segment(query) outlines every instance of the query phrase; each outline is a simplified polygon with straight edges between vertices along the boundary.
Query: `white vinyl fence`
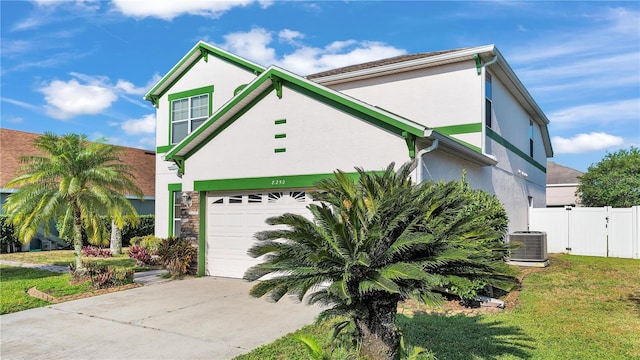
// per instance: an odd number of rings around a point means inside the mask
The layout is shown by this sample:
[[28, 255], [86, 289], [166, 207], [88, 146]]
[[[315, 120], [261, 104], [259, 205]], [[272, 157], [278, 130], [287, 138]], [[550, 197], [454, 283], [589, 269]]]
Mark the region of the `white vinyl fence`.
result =
[[558, 253], [562, 252], [571, 254], [608, 257], [629, 258], [640, 259], [640, 206], [629, 208], [598, 207], [594, 208], [583, 207], [551, 208], [532, 208], [530, 212], [530, 231], [544, 231], [547, 235], [547, 247], [549, 253]]

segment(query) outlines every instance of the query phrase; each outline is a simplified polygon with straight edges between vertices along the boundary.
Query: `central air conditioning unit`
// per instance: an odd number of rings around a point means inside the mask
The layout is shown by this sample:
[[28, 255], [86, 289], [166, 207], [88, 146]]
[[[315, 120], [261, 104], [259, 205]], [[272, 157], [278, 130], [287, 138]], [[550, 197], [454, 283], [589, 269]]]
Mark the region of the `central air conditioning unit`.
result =
[[513, 233], [509, 234], [509, 242], [518, 245], [518, 246], [512, 253], [510, 260], [514, 261], [533, 262], [543, 262], [548, 260], [547, 249], [547, 236], [545, 232], [535, 231], [518, 231]]

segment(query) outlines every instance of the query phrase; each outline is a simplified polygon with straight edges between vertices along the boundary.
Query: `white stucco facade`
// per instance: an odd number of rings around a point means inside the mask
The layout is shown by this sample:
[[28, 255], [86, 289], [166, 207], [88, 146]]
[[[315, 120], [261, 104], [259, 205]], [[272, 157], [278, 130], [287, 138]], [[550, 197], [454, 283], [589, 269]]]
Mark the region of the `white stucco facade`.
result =
[[[172, 197], [172, 192], [186, 192], [206, 203], [184, 210], [182, 215], [199, 217], [199, 242], [202, 254], [216, 254], [208, 246], [225, 242], [219, 235], [213, 240], [208, 232], [217, 227], [207, 227], [205, 215], [212, 199], [225, 199], [217, 205], [224, 206], [230, 201], [246, 204], [249, 198], [255, 203], [246, 205], [264, 213], [271, 211], [256, 205], [273, 194], [286, 195], [288, 190], [309, 189], [314, 181], [338, 169], [351, 173], [357, 167], [372, 171], [381, 170], [394, 161], [398, 167], [429, 146], [436, 147], [422, 158], [422, 171], [416, 171], [413, 177], [418, 182], [426, 180], [459, 180], [464, 170], [470, 186], [496, 194], [505, 206], [510, 220], [509, 231], [527, 230], [529, 207], [545, 207], [545, 164], [551, 150], [546, 127], [546, 119], [525, 90], [515, 94], [512, 89], [522, 87], [504, 61], [485, 67], [483, 63], [501, 56], [493, 47], [480, 47], [474, 61], [469, 50], [457, 61], [454, 52], [447, 56], [446, 62], [403, 69], [400, 64], [392, 71], [376, 74], [375, 67], [364, 76], [347, 73], [311, 80], [274, 68], [264, 69], [200, 43], [145, 96], [157, 106], [156, 236], [165, 237], [173, 234], [175, 221], [181, 222]], [[213, 88], [208, 120], [184, 139], [175, 144], [170, 143], [172, 105], [170, 100], [183, 95], [187, 97], [204, 88]], [[492, 77], [492, 120], [490, 128], [485, 126], [485, 77], [488, 72]], [[217, 221], [225, 215], [223, 206], [215, 211]], [[533, 156], [530, 156], [530, 141], [533, 141]]]

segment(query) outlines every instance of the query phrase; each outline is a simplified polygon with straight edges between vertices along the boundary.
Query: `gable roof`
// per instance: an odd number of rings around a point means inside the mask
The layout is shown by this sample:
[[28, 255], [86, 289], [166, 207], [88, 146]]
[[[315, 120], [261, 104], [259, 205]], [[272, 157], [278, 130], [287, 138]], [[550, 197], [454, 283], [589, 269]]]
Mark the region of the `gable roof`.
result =
[[[17, 176], [21, 165], [18, 159], [22, 156], [43, 155], [33, 144], [34, 140], [42, 135], [39, 134], [0, 128], [0, 162], [2, 169], [0, 172], [0, 189], [7, 190], [5, 186], [8, 182]], [[155, 197], [155, 152], [148, 150], [117, 146], [123, 151], [120, 157], [124, 163], [133, 167], [132, 173], [134, 176], [133, 182], [142, 190], [144, 197]]]
[[157, 106], [158, 99], [172, 87], [175, 82], [179, 79], [196, 63], [201, 59], [208, 61], [209, 54], [213, 56], [233, 64], [248, 71], [252, 72], [257, 75], [263, 72], [266, 69], [262, 66], [243, 58], [211, 45], [203, 41], [199, 41], [174, 67], [153, 86], [151, 90], [144, 95], [144, 99], [150, 101]]
[[493, 73], [501, 81], [540, 127], [546, 156], [553, 157], [553, 151], [548, 130], [549, 120], [517, 76], [495, 45], [477, 47], [400, 56], [341, 68], [311, 75], [306, 78], [327, 86], [352, 81], [371, 78], [464, 61], [475, 61], [478, 71], [483, 64], [490, 67]]
[[458, 51], [464, 49], [451, 49], [453, 50], [448, 50], [429, 52], [414, 54], [408, 54], [364, 63], [347, 66], [317, 73], [306, 76], [307, 79], [321, 78], [339, 74], [368, 69], [394, 64], [435, 56]]
[[561, 165], [551, 161], [547, 161], [547, 184], [579, 184], [579, 180], [578, 177], [584, 174], [584, 173], [575, 169]]
[[258, 102], [268, 94], [275, 90], [277, 96], [282, 97], [282, 87], [287, 87], [328, 105], [337, 108], [372, 124], [383, 128], [405, 138], [409, 144], [414, 144], [416, 138], [438, 139], [445, 148], [456, 150], [458, 154], [476, 163], [485, 165], [496, 164], [495, 160], [472, 149], [459, 141], [439, 133], [420, 124], [380, 108], [376, 107], [277, 67], [271, 66], [213, 114], [209, 119], [165, 154], [165, 160], [173, 160], [179, 165]]

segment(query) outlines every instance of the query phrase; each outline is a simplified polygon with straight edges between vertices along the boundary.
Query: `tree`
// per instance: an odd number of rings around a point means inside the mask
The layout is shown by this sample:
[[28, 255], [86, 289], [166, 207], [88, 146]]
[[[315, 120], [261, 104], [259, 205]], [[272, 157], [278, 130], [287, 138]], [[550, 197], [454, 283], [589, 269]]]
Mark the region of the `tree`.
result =
[[100, 242], [106, 237], [106, 225], [99, 215], [109, 215], [121, 228], [126, 221], [133, 221], [137, 214], [131, 203], [125, 198], [125, 193], [142, 196], [141, 192], [132, 181], [133, 176], [130, 167], [119, 160], [120, 149], [101, 142], [88, 142], [86, 135], [70, 134], [60, 136], [50, 133], [46, 133], [34, 140], [34, 146], [46, 155], [20, 157], [22, 163], [21, 174], [7, 184], [8, 187], [18, 187], [18, 191], [10, 195], [4, 205], [4, 209], [20, 240], [29, 243], [40, 226], [45, 226], [45, 232], [49, 234], [50, 220], [59, 221], [62, 237], [72, 237], [74, 246], [76, 269], [82, 269], [81, 255], [83, 231], [93, 240]]
[[504, 241], [503, 220], [493, 206], [475, 205], [476, 200], [486, 198], [472, 191], [464, 181], [444, 183], [426, 182], [417, 186], [412, 185], [409, 176], [415, 164], [411, 163], [403, 166], [395, 173], [393, 163], [382, 173], [368, 173], [359, 168], [357, 181], [340, 171], [335, 172], [335, 179], [323, 180], [317, 184], [318, 191], [313, 197], [321, 203], [308, 205], [314, 221], [299, 215], [285, 214], [266, 220], [270, 225], [288, 225], [279, 229], [260, 232], [255, 236], [258, 241], [248, 252], [253, 257], [264, 256], [264, 262], [248, 269], [243, 278], [250, 281], [262, 280], [250, 289], [251, 296], [260, 297], [267, 295], [276, 302], [286, 294], [296, 295], [300, 301], [308, 294], [308, 302], [329, 306], [318, 319], [346, 316], [350, 321], [337, 324], [338, 330], [349, 324], [355, 329], [353, 335], [363, 354], [374, 359], [393, 359], [398, 354], [399, 336], [395, 324], [398, 302], [411, 298], [423, 302], [440, 297], [434, 290], [439, 287], [449, 287], [465, 297], [487, 284], [508, 289], [514, 280], [512, 270], [503, 260], [508, 255], [509, 247]]
[[582, 205], [589, 207], [599, 207], [603, 206], [620, 207], [628, 207], [640, 205], [640, 149], [632, 147], [629, 149], [622, 149], [613, 153], [607, 153], [603, 159], [598, 163], [589, 167], [586, 173], [579, 177], [579, 185], [576, 192], [576, 196], [580, 196]]

